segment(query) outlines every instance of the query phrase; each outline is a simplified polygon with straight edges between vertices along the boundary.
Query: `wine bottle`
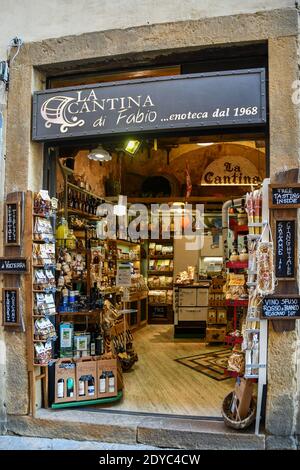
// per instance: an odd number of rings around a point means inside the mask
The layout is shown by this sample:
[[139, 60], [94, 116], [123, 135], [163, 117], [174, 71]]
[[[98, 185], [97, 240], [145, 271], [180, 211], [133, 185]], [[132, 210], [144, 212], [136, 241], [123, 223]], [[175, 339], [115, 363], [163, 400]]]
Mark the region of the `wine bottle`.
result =
[[74, 382], [73, 378], [68, 378], [67, 381], [67, 397], [73, 397], [74, 395]]
[[57, 398], [64, 398], [64, 378], [63, 380], [62, 378], [58, 380], [57, 385]]
[[85, 383], [84, 376], [81, 376], [78, 382], [78, 395], [81, 396], [85, 396]]
[[115, 377], [112, 371], [110, 371], [107, 373], [108, 381], [108, 391], [109, 393], [113, 393], [115, 390]]
[[106, 391], [106, 372], [104, 371], [103, 370], [99, 380], [99, 392], [101, 393], [105, 393]]
[[93, 376], [91, 375], [89, 375], [88, 378], [88, 395], [90, 396], [94, 396], [95, 394], [95, 381]]

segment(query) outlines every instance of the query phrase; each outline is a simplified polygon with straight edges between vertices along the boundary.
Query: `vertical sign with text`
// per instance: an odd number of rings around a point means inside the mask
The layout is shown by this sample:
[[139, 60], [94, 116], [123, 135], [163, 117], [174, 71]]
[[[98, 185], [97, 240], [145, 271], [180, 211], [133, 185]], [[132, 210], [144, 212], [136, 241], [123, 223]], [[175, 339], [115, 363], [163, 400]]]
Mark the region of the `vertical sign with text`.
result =
[[290, 279], [295, 279], [295, 252], [296, 232], [295, 234], [296, 227], [295, 220], [277, 220], [275, 227], [276, 244], [275, 267], [275, 273], [277, 278]]

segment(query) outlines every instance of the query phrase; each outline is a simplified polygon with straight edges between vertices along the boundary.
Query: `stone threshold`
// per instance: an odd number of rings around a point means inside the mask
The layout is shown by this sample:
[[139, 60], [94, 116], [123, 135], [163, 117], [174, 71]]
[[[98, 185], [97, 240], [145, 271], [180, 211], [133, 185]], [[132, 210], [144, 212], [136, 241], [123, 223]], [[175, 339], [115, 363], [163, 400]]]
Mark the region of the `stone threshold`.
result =
[[266, 439], [264, 433], [258, 436], [253, 433], [245, 431], [238, 432], [232, 429], [227, 428], [223, 422], [216, 420], [194, 419], [175, 417], [164, 417], [152, 415], [105, 413], [105, 411], [98, 413], [86, 411], [39, 409], [36, 414], [35, 418], [29, 416], [9, 415], [7, 419], [7, 431], [16, 435], [34, 437], [60, 438], [84, 441], [118, 442], [122, 444], [140, 444], [163, 448], [205, 450], [264, 450], [266, 446]]

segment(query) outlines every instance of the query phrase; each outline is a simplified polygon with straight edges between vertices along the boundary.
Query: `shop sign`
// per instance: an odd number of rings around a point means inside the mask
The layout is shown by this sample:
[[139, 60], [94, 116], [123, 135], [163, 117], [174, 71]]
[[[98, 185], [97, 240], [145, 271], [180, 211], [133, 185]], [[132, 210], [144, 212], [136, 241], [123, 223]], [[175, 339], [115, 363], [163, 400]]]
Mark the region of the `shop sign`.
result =
[[279, 184], [270, 185], [270, 200], [269, 207], [275, 209], [289, 208], [291, 209], [296, 208], [300, 208], [300, 183], [295, 183], [287, 187], [286, 183], [281, 185]]
[[0, 260], [0, 271], [1, 273], [12, 274], [21, 274], [26, 273], [28, 272], [27, 259], [23, 258], [1, 257]]
[[7, 202], [5, 210], [5, 246], [20, 246], [20, 204], [17, 202]]
[[216, 159], [204, 170], [201, 181], [201, 185], [226, 186], [235, 185], [256, 185], [262, 182], [262, 180], [255, 166], [250, 161], [243, 157], [237, 156], [229, 156], [227, 157], [223, 157]]
[[34, 93], [32, 135], [33, 140], [44, 141], [127, 133], [132, 133], [205, 127], [243, 126], [262, 124], [266, 123], [265, 69], [261, 68], [252, 69], [185, 75], [108, 83], [48, 90]]
[[281, 296], [279, 297], [267, 297], [263, 299], [262, 306], [262, 317], [268, 319], [293, 319], [300, 318], [300, 296], [293, 296], [285, 297]]
[[275, 273], [277, 278], [291, 279], [295, 279], [295, 256], [296, 252], [295, 248], [296, 238], [296, 227], [295, 220], [276, 220], [275, 231], [276, 246], [275, 259]]
[[3, 326], [15, 326], [19, 325], [19, 288], [3, 288], [2, 291], [3, 313]]

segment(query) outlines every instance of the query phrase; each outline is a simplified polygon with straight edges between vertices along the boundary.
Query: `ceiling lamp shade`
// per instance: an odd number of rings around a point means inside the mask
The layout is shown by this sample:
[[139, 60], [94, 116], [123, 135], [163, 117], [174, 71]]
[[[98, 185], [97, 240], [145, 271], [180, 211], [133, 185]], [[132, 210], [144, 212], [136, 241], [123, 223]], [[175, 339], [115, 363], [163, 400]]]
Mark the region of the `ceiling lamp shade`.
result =
[[91, 151], [88, 155], [88, 158], [95, 161], [104, 162], [112, 160], [112, 156], [101, 146], [103, 145], [99, 145]]

